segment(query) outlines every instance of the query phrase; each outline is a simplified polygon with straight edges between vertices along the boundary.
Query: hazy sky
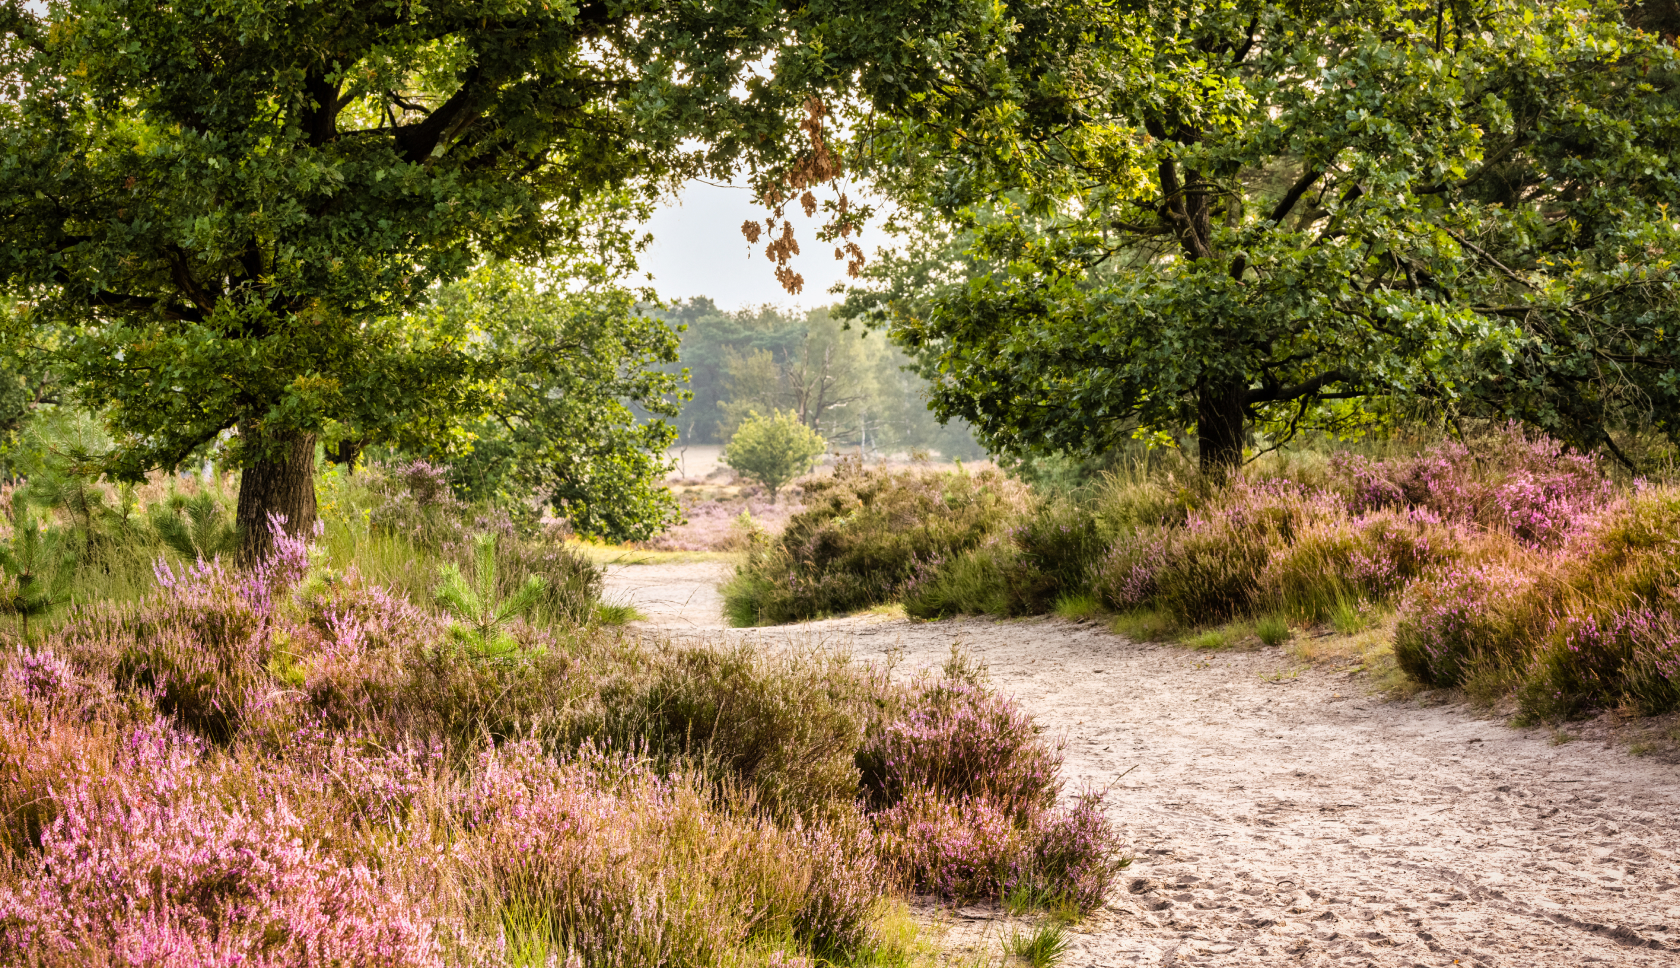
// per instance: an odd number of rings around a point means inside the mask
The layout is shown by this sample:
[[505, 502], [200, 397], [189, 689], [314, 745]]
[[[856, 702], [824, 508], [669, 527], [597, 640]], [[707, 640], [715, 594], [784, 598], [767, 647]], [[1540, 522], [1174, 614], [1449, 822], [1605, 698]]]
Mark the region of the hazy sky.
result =
[[[743, 220], [764, 220], [767, 211], [753, 202], [750, 190], [691, 181], [677, 200], [664, 206], [645, 227], [655, 239], [639, 260], [643, 269], [653, 276], [653, 287], [663, 299], [677, 299], [709, 295], [722, 310], [735, 310], [767, 303], [790, 307], [810, 308], [839, 301], [826, 290], [845, 276], [845, 263], [832, 259], [832, 246], [816, 242], [815, 235], [822, 213], [815, 219], [805, 219], [796, 204], [788, 206], [802, 250], [791, 266], [805, 277], [804, 291], [797, 297], [786, 294], [774, 277], [774, 266], [763, 255], [766, 239], [750, 247], [739, 230]], [[869, 254], [883, 237], [876, 231], [866, 231], [862, 248]], [[859, 194], [853, 187], [849, 192], [855, 200]]]

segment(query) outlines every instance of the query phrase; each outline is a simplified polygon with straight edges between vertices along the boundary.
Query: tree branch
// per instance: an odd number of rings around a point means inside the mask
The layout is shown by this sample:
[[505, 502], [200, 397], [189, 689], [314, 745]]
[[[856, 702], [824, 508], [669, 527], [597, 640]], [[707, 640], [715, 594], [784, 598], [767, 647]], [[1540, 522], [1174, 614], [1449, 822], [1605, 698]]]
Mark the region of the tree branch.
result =
[[1268, 219], [1274, 224], [1280, 224], [1287, 217], [1294, 207], [1315, 182], [1324, 174], [1324, 170], [1308, 168], [1299, 178], [1274, 208]]

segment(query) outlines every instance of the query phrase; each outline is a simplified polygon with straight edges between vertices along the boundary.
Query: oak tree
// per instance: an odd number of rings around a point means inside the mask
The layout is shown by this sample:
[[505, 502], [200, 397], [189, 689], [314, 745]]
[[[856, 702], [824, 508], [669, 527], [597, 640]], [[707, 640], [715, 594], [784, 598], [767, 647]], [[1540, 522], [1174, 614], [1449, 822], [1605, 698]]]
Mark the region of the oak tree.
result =
[[1001, 3], [984, 41], [972, 34], [945, 59], [942, 83], [899, 115], [860, 118], [857, 136], [885, 191], [959, 245], [940, 268], [911, 257], [898, 268], [921, 283], [886, 282], [869, 301], [934, 381], [937, 412], [969, 419], [992, 450], [1099, 454], [1129, 437], [1194, 429], [1204, 468], [1231, 468], [1253, 443], [1277, 443], [1306, 427], [1345, 432], [1382, 412], [1412, 406], [1527, 420], [1579, 445], [1617, 450], [1615, 430], [1680, 431], [1675, 252], [1680, 251], [1680, 65], [1673, 39], [1611, 4], [1566, 0], [1320, 0], [1280, 3], [1257, 0], [1078, 0], [1069, 4]]
[[[352, 439], [402, 444], [446, 433], [485, 376], [458, 334], [417, 331], [411, 309], [485, 259], [554, 259], [595, 238], [603, 218], [633, 221], [655, 193], [695, 174], [728, 177], [745, 165], [767, 184], [811, 161], [811, 126], [838, 91], [886, 103], [932, 69], [914, 34], [968, 21], [964, 2], [805, 3], [510, 0], [179, 0], [55, 0], [44, 5], [8, 0], [0, 7], [0, 282], [41, 321], [69, 333], [56, 350], [63, 371], [86, 401], [106, 413], [120, 446], [108, 471], [131, 480], [219, 438], [242, 469], [238, 516], [248, 557], [262, 552], [269, 514], [284, 515], [288, 529], [308, 527], [316, 513], [311, 472], [318, 437], [331, 422]], [[819, 151], [826, 172], [837, 156]]]

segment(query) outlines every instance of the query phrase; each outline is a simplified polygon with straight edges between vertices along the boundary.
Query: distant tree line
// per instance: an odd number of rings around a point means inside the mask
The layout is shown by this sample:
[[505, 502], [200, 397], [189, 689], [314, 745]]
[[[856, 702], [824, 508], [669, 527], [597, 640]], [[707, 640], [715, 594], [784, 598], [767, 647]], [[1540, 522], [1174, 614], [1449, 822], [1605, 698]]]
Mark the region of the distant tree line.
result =
[[682, 326], [679, 362], [669, 367], [673, 371], [687, 370], [689, 398], [675, 419], [680, 444], [717, 444], [726, 442], [749, 413], [792, 412], [836, 449], [864, 449], [869, 453], [926, 451], [957, 459], [974, 459], [984, 454], [960, 419], [942, 426], [926, 406], [927, 382], [907, 369], [909, 358], [880, 335], [851, 324], [826, 307], [798, 313], [767, 306], [734, 312], [721, 311], [710, 298], [694, 297], [658, 313], [671, 327]]

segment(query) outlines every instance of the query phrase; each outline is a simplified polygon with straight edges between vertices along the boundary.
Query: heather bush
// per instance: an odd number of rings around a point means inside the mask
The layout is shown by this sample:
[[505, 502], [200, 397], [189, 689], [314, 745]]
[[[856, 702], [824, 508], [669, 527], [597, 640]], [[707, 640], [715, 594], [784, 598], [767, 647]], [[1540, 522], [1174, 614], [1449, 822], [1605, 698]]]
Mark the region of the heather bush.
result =
[[1595, 514], [1613, 501], [1616, 491], [1593, 456], [1568, 450], [1558, 442], [1511, 424], [1501, 432], [1486, 435], [1469, 444], [1457, 441], [1443, 442], [1414, 457], [1374, 461], [1354, 455], [1339, 455], [1332, 460], [1333, 474], [1339, 478], [1350, 509], [1355, 512], [1392, 508], [1424, 508], [1443, 519], [1506, 532], [1534, 547], [1558, 547], [1573, 534], [1589, 529]]
[[856, 755], [864, 788], [874, 809], [891, 808], [914, 789], [928, 790], [950, 799], [982, 798], [1012, 817], [1023, 818], [1054, 805], [1059, 789], [1060, 751], [1043, 745], [1031, 718], [1012, 702], [979, 685], [958, 680], [944, 679], [918, 684], [893, 718], [875, 727]]
[[1013, 703], [976, 682], [951, 678], [917, 683], [894, 716], [875, 727], [856, 757], [888, 864], [917, 889], [951, 899], [998, 898], [1020, 889], [1043, 902], [1071, 904], [1085, 911], [1101, 904], [1114, 878], [1129, 864], [1117, 835], [1101, 813], [1101, 793], [1081, 795], [1070, 808], [1058, 808], [1060, 749], [1046, 746], [1029, 718]]
[[1090, 587], [1093, 568], [1106, 552], [1107, 541], [1097, 517], [1088, 509], [1066, 500], [1043, 503], [1006, 532], [1016, 553], [1004, 563], [1003, 578], [1010, 614], [1037, 614], [1050, 610], [1060, 598], [1082, 592]]
[[1024, 505], [1025, 490], [995, 471], [938, 473], [865, 469], [845, 461], [833, 477], [814, 479], [806, 483], [805, 508], [767, 548], [754, 553], [723, 590], [727, 617], [736, 625], [773, 624], [847, 612], [896, 600], [925, 563], [948, 558], [979, 545]]
[[1483, 563], [1445, 569], [1409, 585], [1401, 602], [1394, 649], [1400, 668], [1419, 682], [1434, 686], [1461, 685], [1477, 666], [1520, 661], [1526, 649], [1543, 630], [1535, 626], [1543, 609], [1536, 607], [1545, 594], [1538, 577], [1530, 571], [1502, 563]]
[[859, 774], [853, 758], [883, 687], [872, 677], [835, 655], [766, 654], [746, 646], [724, 649], [665, 646], [645, 651], [639, 675], [616, 669], [601, 677], [599, 727], [585, 721], [579, 731], [622, 747], [635, 743], [664, 763], [694, 763], [703, 773], [751, 789], [757, 802], [781, 817], [831, 818], [848, 810], [859, 792]]
[[65, 966], [104, 962], [193, 965], [330, 963], [351, 966], [421, 966], [442, 964], [425, 908], [367, 866], [346, 863], [321, 844], [318, 834], [279, 797], [250, 802], [230, 798], [215, 773], [197, 768], [203, 754], [193, 741], [160, 724], [135, 728], [102, 774], [67, 772], [65, 785], [52, 792], [56, 813], [40, 832], [38, 845], [18, 858], [16, 876], [0, 886], [0, 961]]

